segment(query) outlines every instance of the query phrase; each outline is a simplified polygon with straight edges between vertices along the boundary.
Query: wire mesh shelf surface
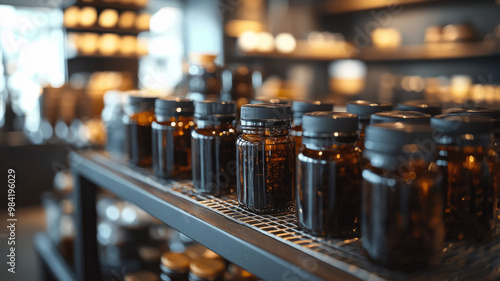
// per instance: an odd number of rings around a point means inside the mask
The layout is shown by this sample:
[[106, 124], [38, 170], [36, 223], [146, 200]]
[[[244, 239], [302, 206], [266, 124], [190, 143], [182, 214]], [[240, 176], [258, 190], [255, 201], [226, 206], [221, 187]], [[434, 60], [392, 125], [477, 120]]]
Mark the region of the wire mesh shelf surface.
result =
[[320, 260], [339, 268], [363, 280], [446, 280], [450, 281], [461, 280], [500, 280], [500, 241], [496, 240], [487, 242], [465, 242], [447, 243], [443, 251], [443, 258], [440, 264], [423, 270], [409, 273], [385, 268], [367, 259], [358, 244], [358, 239], [343, 240], [337, 239], [327, 239], [310, 235], [298, 229], [296, 215], [292, 212], [268, 215], [259, 215], [246, 210], [240, 206], [235, 196], [231, 195], [220, 198], [198, 193], [193, 187], [190, 180], [167, 180], [156, 178], [151, 170], [132, 166], [122, 159], [116, 159], [100, 153], [93, 159], [119, 173], [132, 177], [166, 192], [183, 198], [232, 220], [244, 227], [248, 227], [274, 239], [280, 243], [284, 243], [307, 254], [311, 258], [303, 261], [298, 267], [312, 273], [318, 265], [316, 260]]

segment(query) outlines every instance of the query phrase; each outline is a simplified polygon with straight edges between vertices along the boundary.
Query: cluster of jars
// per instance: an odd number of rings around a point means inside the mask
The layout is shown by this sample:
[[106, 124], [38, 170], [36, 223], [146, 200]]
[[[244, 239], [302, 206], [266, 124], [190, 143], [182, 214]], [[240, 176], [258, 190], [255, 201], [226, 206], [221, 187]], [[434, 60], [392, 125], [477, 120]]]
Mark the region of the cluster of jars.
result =
[[346, 112], [333, 112], [333, 103], [313, 101], [256, 100], [241, 107], [240, 119], [237, 127], [234, 103], [217, 101], [192, 102], [184, 99], [159, 99], [130, 96], [129, 103], [139, 109], [128, 117], [129, 155], [132, 163], [143, 166], [152, 164], [154, 172], [160, 177], [170, 178], [191, 170], [194, 187], [201, 192], [219, 196], [236, 191], [238, 200], [242, 207], [256, 213], [274, 213], [296, 211], [299, 227], [310, 234], [332, 238], [360, 238], [360, 244], [369, 257], [383, 264], [400, 268], [414, 268], [434, 263], [439, 260], [444, 240], [485, 239], [493, 237], [496, 223], [498, 160], [498, 141], [499, 115], [497, 111], [481, 108], [452, 108], [441, 114], [441, 106], [427, 103], [410, 102], [398, 105], [397, 110], [390, 104], [359, 101], [348, 103]]

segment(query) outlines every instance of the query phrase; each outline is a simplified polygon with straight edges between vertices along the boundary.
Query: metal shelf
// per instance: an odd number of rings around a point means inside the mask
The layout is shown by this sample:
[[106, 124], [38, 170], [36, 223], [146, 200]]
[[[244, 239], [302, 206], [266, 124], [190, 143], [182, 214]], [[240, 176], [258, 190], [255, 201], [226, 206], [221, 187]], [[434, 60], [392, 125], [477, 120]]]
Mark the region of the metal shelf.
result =
[[440, 265], [421, 271], [409, 273], [387, 269], [372, 262], [363, 255], [356, 240], [323, 239], [306, 234], [297, 229], [295, 216], [292, 212], [272, 215], [256, 215], [241, 208], [233, 196], [219, 198], [198, 194], [188, 180], [177, 181], [157, 179], [149, 169], [138, 168], [129, 164], [121, 158], [114, 158], [104, 152], [90, 152], [83, 154], [72, 153], [70, 157], [71, 166], [76, 179], [75, 188], [77, 241], [76, 254], [82, 254], [81, 260], [76, 264], [77, 272], [87, 273], [97, 269], [95, 257], [91, 255], [97, 245], [95, 238], [95, 193], [98, 185], [127, 201], [134, 203], [163, 222], [183, 233], [234, 263], [245, 268], [265, 280], [279, 280], [293, 278], [297, 280], [447, 280], [490, 279], [498, 278], [500, 263], [500, 243], [494, 241], [489, 243], [473, 244], [464, 242], [448, 244], [444, 251], [444, 260]]
[[40, 260], [44, 263], [43, 266], [44, 269], [48, 269], [53, 277], [58, 280], [63, 281], [72, 281], [76, 280], [75, 276], [70, 267], [65, 260], [61, 255], [56, 247], [48, 237], [43, 233], [37, 233], [34, 238], [34, 243], [35, 249], [37, 253], [41, 259]]
[[110, 28], [98, 26], [94, 26], [86, 27], [77, 26], [75, 27], [65, 27], [66, 31], [68, 32], [72, 32], [79, 33], [86, 32], [102, 34], [107, 33], [111, 33], [121, 35], [132, 35], [136, 36], [140, 33], [143, 32], [147, 32], [150, 30], [129, 29], [125, 29], [114, 27]]

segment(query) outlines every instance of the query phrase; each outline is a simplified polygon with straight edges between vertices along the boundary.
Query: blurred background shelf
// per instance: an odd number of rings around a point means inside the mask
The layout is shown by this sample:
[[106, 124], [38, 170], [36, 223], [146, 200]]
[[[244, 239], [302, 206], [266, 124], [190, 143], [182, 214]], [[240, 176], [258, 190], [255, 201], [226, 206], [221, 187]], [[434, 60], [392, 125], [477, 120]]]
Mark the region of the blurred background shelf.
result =
[[[465, 242], [450, 243], [445, 248], [441, 265], [410, 273], [390, 270], [373, 263], [364, 256], [356, 239], [347, 240], [318, 238], [307, 234], [298, 229], [294, 212], [269, 215], [257, 215], [247, 211], [240, 207], [235, 197], [231, 196], [220, 198], [200, 194], [193, 190], [191, 182], [186, 180], [175, 181], [156, 178], [150, 170], [136, 167], [129, 164], [124, 159], [112, 157], [105, 152], [92, 152], [83, 154], [71, 153], [70, 160], [73, 173], [76, 177], [76, 188], [77, 200], [76, 204], [85, 207], [77, 209], [77, 229], [94, 224], [95, 219], [89, 211], [96, 208], [90, 205], [89, 198], [94, 195], [98, 186], [137, 206], [171, 227], [183, 233], [221, 256], [266, 280], [279, 280], [283, 278], [299, 277], [303, 280], [454, 280], [459, 277], [465, 279], [494, 279], [499, 277], [496, 270], [500, 265], [500, 248], [497, 240], [486, 243]], [[76, 249], [89, 249], [96, 247], [95, 232], [77, 232]], [[76, 264], [77, 272], [92, 272], [92, 255], [82, 258], [83, 264]]]
[[138, 35], [139, 33], [149, 31], [147, 30], [128, 29], [112, 28], [107, 28], [96, 26], [94, 27], [67, 27], [65, 28], [67, 32], [90, 32], [102, 34], [103, 33], [113, 33], [121, 35]]
[[107, 2], [97, 1], [86, 2], [82, 1], [74, 1], [72, 2], [76, 2], [72, 5], [82, 7], [87, 6], [91, 6], [100, 9], [106, 9], [108, 8], [123, 11], [129, 10], [130, 11], [138, 11], [142, 10], [146, 8], [146, 6], [131, 4], [118, 2], [116, 1], [111, 2], [111, 1]]
[[400, 9], [399, 7], [403, 5], [409, 5], [430, 2], [452, 2], [448, 0], [401, 0], [397, 1], [379, 0], [361, 0], [357, 1], [343, 0], [329, 0], [323, 7], [326, 13], [334, 14], [354, 12], [372, 9], [385, 8], [389, 7], [393, 9]]

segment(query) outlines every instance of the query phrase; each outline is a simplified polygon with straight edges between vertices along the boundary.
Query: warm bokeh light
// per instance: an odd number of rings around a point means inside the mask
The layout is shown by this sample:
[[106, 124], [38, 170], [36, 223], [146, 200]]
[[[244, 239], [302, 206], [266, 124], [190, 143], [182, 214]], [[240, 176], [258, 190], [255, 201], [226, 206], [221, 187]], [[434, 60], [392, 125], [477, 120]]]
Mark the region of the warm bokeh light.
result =
[[151, 19], [151, 15], [147, 13], [142, 13], [138, 15], [136, 19], [135, 25], [138, 30], [149, 30], [150, 21]]
[[118, 25], [120, 28], [127, 29], [131, 29], [134, 25], [135, 20], [136, 16], [135, 12], [129, 11], [123, 11], [125, 12], [121, 12], [119, 19]]
[[468, 97], [472, 84], [472, 79], [470, 76], [466, 75], [454, 75], [456, 76], [452, 76], [451, 81], [450, 89], [453, 100], [457, 102], [462, 102]]
[[384, 48], [396, 48], [400, 46], [401, 44], [401, 36], [400, 32], [396, 29], [392, 28], [377, 28], [372, 32], [371, 36], [373, 44], [375, 47]]
[[228, 36], [234, 37], [238, 37], [242, 35], [245, 31], [252, 31], [257, 33], [263, 31], [263, 24], [257, 21], [247, 20], [243, 20], [237, 19], [239, 20], [231, 20], [226, 23], [225, 27], [225, 31]]
[[74, 27], [78, 26], [80, 18], [80, 8], [75, 6], [70, 6], [72, 7], [68, 7], [64, 12], [64, 26], [67, 27]]
[[120, 45], [120, 36], [111, 33], [102, 34], [99, 38], [98, 44], [98, 48], [99, 52], [103, 55], [114, 55], [117, 51]]
[[251, 31], [247, 31], [242, 33], [240, 37], [238, 39], [238, 45], [242, 50], [247, 51], [251, 51], [256, 49], [258, 42], [258, 37], [256, 32]]
[[280, 52], [286, 53], [290, 53], [294, 51], [296, 47], [296, 41], [292, 34], [286, 33], [282, 33], [277, 35], [275, 39], [275, 43], [276, 49]]
[[96, 23], [97, 17], [97, 12], [95, 8], [93, 7], [82, 7], [80, 11], [80, 16], [79, 21], [80, 25], [84, 27], [88, 27], [92, 26]]
[[117, 11], [113, 9], [105, 9], [100, 13], [98, 21], [99, 25], [106, 28], [110, 28], [115, 27], [118, 21], [119, 16]]
[[259, 51], [265, 52], [269, 52], [273, 51], [274, 47], [274, 39], [272, 35], [270, 33], [266, 32], [259, 32], [257, 35], [257, 40], [258, 42], [256, 48]]
[[356, 60], [339, 60], [331, 63], [328, 70], [330, 78], [330, 86], [333, 91], [337, 93], [348, 95], [354, 95], [359, 93], [364, 88], [365, 84], [366, 70], [367, 72], [366, 65], [362, 61]]

